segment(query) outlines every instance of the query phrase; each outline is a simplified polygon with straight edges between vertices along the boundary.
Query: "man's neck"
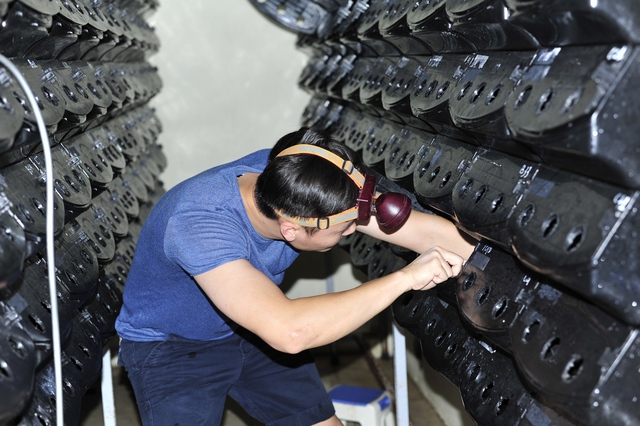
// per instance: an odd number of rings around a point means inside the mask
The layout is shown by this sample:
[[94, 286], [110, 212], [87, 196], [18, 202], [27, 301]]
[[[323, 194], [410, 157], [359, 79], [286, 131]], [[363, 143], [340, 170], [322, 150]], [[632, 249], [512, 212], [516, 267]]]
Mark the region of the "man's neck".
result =
[[237, 178], [240, 192], [247, 215], [255, 230], [264, 238], [271, 239], [282, 240], [282, 236], [280, 232], [280, 226], [277, 219], [270, 219], [263, 215], [257, 207], [254, 196], [254, 191], [259, 174], [255, 173], [247, 173]]

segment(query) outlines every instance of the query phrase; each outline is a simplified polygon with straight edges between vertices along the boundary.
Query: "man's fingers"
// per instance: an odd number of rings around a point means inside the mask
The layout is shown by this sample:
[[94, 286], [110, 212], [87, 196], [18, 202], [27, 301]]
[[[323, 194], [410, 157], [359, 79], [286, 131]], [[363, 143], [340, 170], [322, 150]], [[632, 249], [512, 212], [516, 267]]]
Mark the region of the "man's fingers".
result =
[[431, 282], [435, 285], [439, 284], [451, 278], [456, 276], [461, 272], [464, 259], [460, 256], [454, 253], [440, 247], [435, 247], [422, 255], [431, 266], [432, 279], [430, 281], [425, 287], [431, 287]]
[[434, 250], [437, 250], [441, 255], [449, 264], [453, 266], [457, 265], [461, 265], [464, 263], [464, 259], [460, 256], [450, 251], [438, 247]]
[[439, 253], [442, 258], [447, 264], [452, 272], [450, 277], [458, 275], [462, 269], [462, 265], [464, 264], [464, 259], [460, 256], [450, 251], [437, 247], [433, 250], [438, 253]]
[[458, 275], [461, 271], [464, 260], [461, 256], [440, 247], [435, 247], [421, 255], [408, 266], [414, 284], [413, 289], [428, 289], [449, 279]]

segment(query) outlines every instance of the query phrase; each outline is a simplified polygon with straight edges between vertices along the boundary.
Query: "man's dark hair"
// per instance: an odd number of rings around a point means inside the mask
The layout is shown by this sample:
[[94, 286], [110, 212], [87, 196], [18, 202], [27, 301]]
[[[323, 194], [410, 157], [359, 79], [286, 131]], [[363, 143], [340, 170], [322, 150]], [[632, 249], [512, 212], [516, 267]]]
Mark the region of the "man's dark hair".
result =
[[358, 157], [351, 149], [333, 139], [326, 133], [317, 129], [304, 127], [299, 130], [283, 136], [271, 150], [268, 164], [258, 178], [255, 190], [255, 199], [260, 212], [272, 220], [277, 217], [275, 209], [281, 210], [288, 215], [298, 217], [323, 217], [338, 213], [355, 206], [359, 191], [358, 187], [345, 172], [328, 161], [315, 155], [299, 154], [276, 157], [279, 153], [285, 149], [298, 144], [312, 144], [328, 150], [353, 163], [358, 169], [362, 170]]

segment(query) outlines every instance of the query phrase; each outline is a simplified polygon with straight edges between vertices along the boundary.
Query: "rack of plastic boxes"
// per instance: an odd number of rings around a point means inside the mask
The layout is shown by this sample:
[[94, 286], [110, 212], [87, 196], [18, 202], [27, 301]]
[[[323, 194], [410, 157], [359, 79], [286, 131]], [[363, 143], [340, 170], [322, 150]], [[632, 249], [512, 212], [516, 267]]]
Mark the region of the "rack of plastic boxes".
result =
[[[312, 98], [302, 115], [302, 124], [320, 126], [361, 154], [366, 165], [380, 175], [384, 188], [404, 191], [413, 198], [415, 208], [446, 216], [479, 241], [461, 276], [428, 292], [406, 294], [392, 305], [396, 322], [419, 340], [423, 358], [459, 388], [465, 408], [479, 425], [543, 425], [631, 425], [640, 423], [640, 278], [639, 263], [640, 113], [636, 83], [640, 78], [640, 8], [635, 0], [320, 0], [312, 1], [250, 0], [271, 22], [297, 34], [296, 48], [306, 53], [309, 59], [297, 82]], [[365, 236], [352, 235], [342, 242], [352, 261], [372, 278], [400, 268], [416, 255]]]
[[[159, 176], [167, 163], [157, 139], [162, 127], [148, 103], [160, 90], [162, 85], [156, 68], [147, 61], [160, 47], [153, 28], [144, 20], [158, 8], [156, 0], [1, 0], [0, 53], [10, 60], [23, 76], [36, 99], [50, 140], [54, 182], [54, 222], [55, 272], [61, 348], [63, 397], [65, 424], [78, 424], [83, 395], [100, 377], [103, 349], [115, 335], [114, 322], [121, 305], [121, 292], [141, 225], [153, 204], [164, 191]], [[0, 395], [0, 424], [56, 424], [56, 413], [52, 337], [52, 317], [47, 273], [45, 163], [36, 117], [16, 76], [4, 67], [0, 67]]]

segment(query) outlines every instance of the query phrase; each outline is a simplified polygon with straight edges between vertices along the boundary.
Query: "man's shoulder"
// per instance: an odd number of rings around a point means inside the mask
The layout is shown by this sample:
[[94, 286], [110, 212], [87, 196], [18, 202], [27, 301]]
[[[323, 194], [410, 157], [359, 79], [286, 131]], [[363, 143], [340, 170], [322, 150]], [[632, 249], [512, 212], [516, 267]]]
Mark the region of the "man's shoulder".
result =
[[194, 176], [186, 181], [185, 182], [216, 179], [225, 179], [226, 176], [235, 176], [246, 173], [259, 173], [265, 168], [268, 161], [269, 149], [264, 149], [262, 150], [258, 150], [230, 162], [212, 167]]

